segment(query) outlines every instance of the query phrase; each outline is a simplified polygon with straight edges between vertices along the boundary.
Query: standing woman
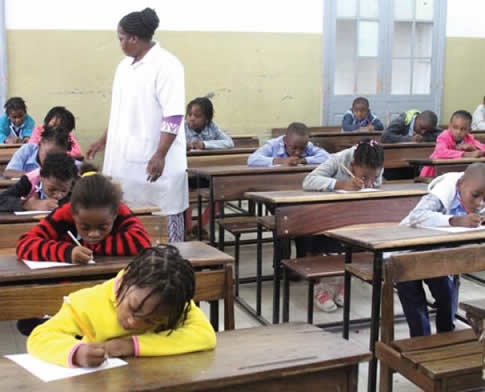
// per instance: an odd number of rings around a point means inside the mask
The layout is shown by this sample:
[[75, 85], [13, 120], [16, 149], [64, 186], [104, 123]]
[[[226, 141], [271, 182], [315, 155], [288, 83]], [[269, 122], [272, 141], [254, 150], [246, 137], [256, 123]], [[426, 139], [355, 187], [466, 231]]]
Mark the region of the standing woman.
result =
[[169, 242], [184, 241], [184, 225], [183, 212], [188, 206], [188, 193], [186, 145], [183, 123], [185, 101], [184, 80], [184, 69], [179, 60], [152, 40], [153, 35], [159, 24], [159, 18], [153, 9], [147, 8], [142, 11], [129, 13], [120, 20], [118, 27], [118, 34], [121, 48], [127, 57], [121, 61], [116, 70], [113, 86], [109, 127], [103, 136], [89, 148], [87, 155], [88, 159], [93, 159], [96, 153], [106, 148], [103, 173], [121, 182], [125, 200], [159, 205], [163, 214], [168, 217], [168, 228]]

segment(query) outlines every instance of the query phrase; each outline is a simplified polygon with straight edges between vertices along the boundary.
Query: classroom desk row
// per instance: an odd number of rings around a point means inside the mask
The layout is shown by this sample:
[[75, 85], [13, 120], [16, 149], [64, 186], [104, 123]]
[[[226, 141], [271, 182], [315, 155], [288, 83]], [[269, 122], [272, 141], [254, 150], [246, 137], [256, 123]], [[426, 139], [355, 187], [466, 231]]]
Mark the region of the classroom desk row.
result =
[[[366, 361], [370, 358], [370, 353], [356, 342], [349, 342], [315, 327], [301, 323], [293, 323], [284, 325], [224, 331], [217, 334], [216, 350], [164, 357], [138, 358], [127, 358], [127, 366], [96, 372], [62, 380], [45, 383], [6, 358], [0, 359], [0, 378], [4, 389], [10, 391], [55, 391], [90, 392], [100, 390], [120, 391], [173, 392], [204, 391], [230, 391], [234, 392], [251, 391], [255, 392], [294, 391], [303, 388], [309, 392], [315, 392], [325, 390], [352, 392], [357, 391], [359, 363]], [[243, 346], [244, 355], [240, 354]]]

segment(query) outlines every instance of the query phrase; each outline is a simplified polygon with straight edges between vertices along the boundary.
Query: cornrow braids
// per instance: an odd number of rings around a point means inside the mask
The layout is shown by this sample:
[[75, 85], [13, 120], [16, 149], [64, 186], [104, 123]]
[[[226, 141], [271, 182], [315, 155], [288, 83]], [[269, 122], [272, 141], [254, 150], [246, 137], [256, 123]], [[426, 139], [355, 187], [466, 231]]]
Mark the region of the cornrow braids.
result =
[[62, 106], [55, 106], [49, 110], [44, 119], [44, 127], [48, 126], [49, 122], [54, 118], [59, 118], [60, 122], [59, 126], [65, 128], [70, 132], [75, 128], [75, 119], [73, 114], [69, 110]]
[[144, 249], [140, 254], [133, 259], [125, 269], [123, 274], [121, 283], [118, 290], [118, 304], [121, 303], [128, 290], [132, 286], [136, 286], [140, 288], [151, 288], [150, 292], [140, 303], [135, 311], [139, 311], [147, 299], [153, 295], [157, 295], [160, 299], [158, 306], [162, 305], [168, 305], [171, 310], [168, 316], [167, 327], [170, 333], [178, 327], [184, 324], [190, 310], [190, 305], [195, 293], [195, 276], [193, 268], [190, 262], [182, 257], [176, 247], [169, 245], [165, 245]]
[[26, 114], [27, 112], [27, 108], [24, 100], [20, 97], [10, 97], [12, 98], [8, 99], [4, 105], [5, 112], [9, 115], [9, 112], [17, 110], [23, 110]]
[[214, 114], [214, 110], [213, 105], [210, 99], [206, 97], [198, 97], [189, 102], [186, 109], [186, 115], [189, 115], [188, 114], [194, 105], [198, 105], [199, 106], [207, 121], [208, 126], [211, 122], [212, 122]]
[[353, 157], [354, 163], [358, 166], [376, 169], [382, 168], [384, 163], [384, 149], [377, 141], [369, 139], [364, 139], [357, 144]]
[[69, 133], [70, 133], [66, 128], [60, 127], [52, 128], [54, 127], [45, 127], [43, 132], [41, 136], [41, 142], [53, 142], [58, 146], [67, 150], [65, 151], [71, 151], [72, 145], [72, 141], [70, 140]]
[[156, 13], [152, 8], [146, 8], [139, 12], [132, 12], [126, 15], [120, 20], [119, 25], [123, 30], [127, 34], [136, 36], [141, 39], [147, 41], [151, 40], [155, 31], [159, 25], [159, 19]]
[[85, 209], [98, 208], [109, 208], [113, 214], [117, 214], [121, 202], [122, 196], [120, 189], [114, 185], [111, 181], [101, 174], [96, 174], [88, 176], [81, 177], [76, 183], [73, 189], [71, 199], [71, 205], [72, 211], [75, 215], [81, 208]]
[[78, 175], [78, 170], [76, 166], [73, 158], [65, 153], [48, 153], [44, 161], [40, 170], [40, 176], [46, 178], [52, 177], [62, 181], [74, 180]]

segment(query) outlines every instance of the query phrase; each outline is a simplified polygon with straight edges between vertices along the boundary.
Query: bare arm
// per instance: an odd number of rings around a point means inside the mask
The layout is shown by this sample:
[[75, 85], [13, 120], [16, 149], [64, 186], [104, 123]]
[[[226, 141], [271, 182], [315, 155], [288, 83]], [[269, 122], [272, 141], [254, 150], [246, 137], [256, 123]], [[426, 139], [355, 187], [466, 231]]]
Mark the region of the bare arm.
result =
[[174, 141], [177, 135], [172, 133], [162, 132], [161, 131], [159, 143], [156, 151], [148, 163], [146, 171], [147, 173], [147, 181], [152, 182], [156, 181], [163, 173], [165, 163], [165, 159], [166, 155]]
[[96, 153], [104, 150], [106, 144], [107, 136], [108, 129], [106, 129], [101, 137], [94, 143], [90, 146], [86, 154], [88, 160], [91, 160], [95, 158]]

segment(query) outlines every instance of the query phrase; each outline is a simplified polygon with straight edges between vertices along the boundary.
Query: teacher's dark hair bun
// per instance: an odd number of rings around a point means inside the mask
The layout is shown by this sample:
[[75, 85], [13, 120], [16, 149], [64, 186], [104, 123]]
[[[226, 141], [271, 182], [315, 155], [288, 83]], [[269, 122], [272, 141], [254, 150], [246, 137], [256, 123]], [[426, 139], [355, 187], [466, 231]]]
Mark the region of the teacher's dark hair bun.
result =
[[130, 35], [134, 35], [144, 40], [151, 40], [155, 31], [159, 25], [159, 19], [156, 13], [152, 8], [146, 8], [139, 12], [132, 12], [126, 15], [120, 20], [119, 24], [125, 33]]

